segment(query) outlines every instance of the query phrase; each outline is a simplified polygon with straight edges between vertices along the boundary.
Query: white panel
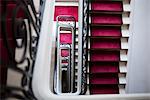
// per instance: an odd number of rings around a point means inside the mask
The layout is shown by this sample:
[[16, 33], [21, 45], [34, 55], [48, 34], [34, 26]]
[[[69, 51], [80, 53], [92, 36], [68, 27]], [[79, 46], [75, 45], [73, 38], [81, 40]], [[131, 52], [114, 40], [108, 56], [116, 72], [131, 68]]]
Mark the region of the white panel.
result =
[[128, 40], [125, 38], [121, 38], [121, 48], [124, 49], [128, 49]]
[[130, 30], [124, 29], [120, 30], [122, 31], [122, 37], [129, 37], [130, 36], [129, 31]]
[[78, 2], [80, 0], [54, 0], [57, 2]]
[[[67, 23], [66, 24], [68, 23], [72, 25], [73, 25], [73, 22], [72, 21], [69, 21], [65, 22], [58, 22], [63, 24]], [[78, 28], [78, 22], [76, 22], [76, 28]], [[56, 20], [54, 23], [56, 24]]]
[[126, 12], [130, 12], [131, 10], [131, 6], [128, 4], [123, 4], [123, 10]]
[[123, 25], [124, 24], [130, 24], [130, 18], [125, 16], [122, 16]]
[[87, 74], [87, 84], [91, 83], [89, 81], [89, 74]]
[[89, 95], [90, 93], [89, 89], [90, 91], [89, 86], [88, 84], [87, 86], [87, 90], [85, 94], [85, 95]]
[[126, 62], [120, 62], [119, 65], [119, 69], [121, 73], [127, 73], [127, 69]]
[[120, 74], [118, 75], [119, 77], [119, 84], [126, 84], [126, 76], [124, 74]]
[[149, 51], [150, 44], [149, 39], [150, 41], [150, 36], [148, 30], [150, 26], [150, 25], [147, 24], [150, 23], [150, 16], [147, 15], [150, 14], [150, 0], [131, 0], [132, 7], [132, 11], [131, 15], [132, 21], [130, 31], [132, 31], [132, 34], [130, 40], [131, 41], [130, 44], [129, 63], [127, 69], [128, 67], [128, 75], [127, 92], [130, 93], [150, 93], [150, 73], [149, 75], [150, 69], [150, 49]]
[[124, 86], [120, 85], [119, 86], [119, 93], [121, 94], [125, 94], [125, 90]]
[[56, 1], [55, 6], [78, 6], [78, 2], [57, 2]]
[[127, 55], [127, 51], [125, 50], [121, 50], [120, 53], [120, 60], [123, 61], [127, 61], [128, 59]]

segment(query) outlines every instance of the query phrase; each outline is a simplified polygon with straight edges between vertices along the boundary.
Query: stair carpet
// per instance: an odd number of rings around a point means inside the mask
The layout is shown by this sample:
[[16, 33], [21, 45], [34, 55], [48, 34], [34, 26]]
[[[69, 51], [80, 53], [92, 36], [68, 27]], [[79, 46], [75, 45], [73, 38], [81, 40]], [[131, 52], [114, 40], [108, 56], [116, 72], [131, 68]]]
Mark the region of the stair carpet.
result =
[[130, 12], [124, 12], [124, 3], [130, 3], [124, 0], [91, 0], [90, 2], [89, 15], [89, 25], [90, 30], [89, 35], [89, 63], [89, 90], [90, 94], [114, 94], [125, 93], [125, 86], [126, 82], [121, 82], [125, 80], [127, 59], [124, 60], [124, 57], [127, 57], [127, 54], [128, 48], [124, 48], [124, 44], [122, 40], [125, 40], [125, 44], [128, 44], [128, 36], [123, 36], [122, 29], [123, 26], [128, 27], [128, 23], [126, 24], [124, 23], [123, 18], [123, 14], [127, 14]]

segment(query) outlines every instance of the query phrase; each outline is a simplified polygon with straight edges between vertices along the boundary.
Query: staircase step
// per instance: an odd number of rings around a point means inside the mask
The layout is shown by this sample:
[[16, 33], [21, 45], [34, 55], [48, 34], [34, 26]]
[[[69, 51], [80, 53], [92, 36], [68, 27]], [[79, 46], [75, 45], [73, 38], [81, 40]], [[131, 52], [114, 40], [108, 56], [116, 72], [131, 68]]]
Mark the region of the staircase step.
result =
[[67, 44], [67, 43], [70, 44], [72, 43], [72, 34], [70, 33], [62, 33], [64, 34], [60, 33], [60, 42], [64, 44], [64, 43]]
[[108, 63], [109, 64], [98, 63], [94, 63], [96, 64], [91, 64], [90, 67], [90, 71], [91, 75], [93, 73], [118, 73], [119, 72], [119, 68], [117, 67], [120, 65], [116, 64], [112, 64]]
[[122, 23], [122, 17], [120, 15], [116, 15], [104, 14], [102, 15], [96, 14], [92, 16], [91, 17], [91, 23], [93, 24], [97, 24], [108, 25], [106, 24], [111, 25], [121, 25]]
[[121, 36], [121, 28], [119, 27], [93, 27], [89, 28], [91, 29], [91, 36]]
[[88, 63], [117, 63], [122, 62], [127, 63], [127, 61], [123, 61], [119, 60], [120, 61], [112, 60], [108, 60], [98, 61], [94, 61], [88, 60]]
[[93, 39], [91, 40], [91, 44], [90, 48], [93, 49], [101, 49], [104, 48], [102, 49], [108, 48], [106, 49], [110, 48], [113, 49], [120, 48], [118, 49], [122, 48], [120, 46], [120, 40], [116, 39], [115, 40], [113, 39], [114, 40], [110, 39]]
[[102, 52], [96, 51], [92, 52], [91, 53], [91, 61], [119, 61], [120, 59], [120, 53], [116, 52], [117, 51], [113, 52], [105, 51]]
[[90, 94], [118, 94], [119, 92], [118, 86], [116, 85], [91, 85], [90, 88]]
[[98, 52], [108, 51], [113, 52], [114, 51], [119, 52], [124, 51], [128, 51], [128, 49], [120, 49], [110, 48], [106, 48], [102, 49], [104, 48], [100, 49], [98, 48], [92, 49], [91, 48], [87, 50], [90, 52], [93, 51], [100, 51]]
[[121, 1], [125, 1], [123, 0], [90, 0], [90, 2], [99, 2], [103, 1], [112, 2]]
[[122, 2], [109, 2], [100, 0], [99, 2], [92, 2], [91, 5], [91, 10], [104, 11], [122, 11], [123, 9], [122, 10], [123, 6], [122, 8]]
[[59, 15], [71, 15], [75, 17], [76, 21], [78, 21], [78, 6], [55, 6], [55, 12], [54, 17], [54, 21], [56, 21], [56, 17]]
[[109, 11], [100, 11], [94, 10], [90, 10], [89, 13], [90, 15], [97, 14], [109, 14], [118, 15], [122, 15], [124, 13], [121, 11], [113, 11], [115, 12]]
[[118, 74], [116, 73], [117, 74], [109, 73], [97, 73], [99, 74], [94, 74], [90, 75], [90, 84], [118, 84]]
[[123, 25], [119, 24], [121, 25], [117, 24], [119, 25], [115, 24], [100, 24], [90, 23], [92, 24], [88, 24], [92, 27], [112, 27], [121, 28], [125, 28], [123, 27], [129, 28], [129, 24], [121, 24]]
[[95, 39], [105, 39], [116, 40], [120, 40], [124, 38], [128, 39], [130, 37], [126, 37], [116, 36], [90, 36], [88, 37], [90, 40]]

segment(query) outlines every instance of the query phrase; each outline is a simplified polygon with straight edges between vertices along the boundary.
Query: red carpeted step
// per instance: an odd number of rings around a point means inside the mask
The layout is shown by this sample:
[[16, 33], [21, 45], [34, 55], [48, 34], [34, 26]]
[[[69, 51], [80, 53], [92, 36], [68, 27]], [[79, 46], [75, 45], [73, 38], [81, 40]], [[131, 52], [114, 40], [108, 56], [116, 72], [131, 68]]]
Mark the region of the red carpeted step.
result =
[[118, 73], [119, 72], [118, 65], [119, 64], [107, 63], [93, 63], [95, 64], [91, 64], [90, 67], [90, 73]]
[[121, 33], [120, 28], [112, 27], [91, 27], [91, 36], [121, 36]]
[[61, 50], [61, 56], [64, 57], [69, 56], [69, 51], [67, 50]]
[[76, 21], [78, 21], [78, 6], [55, 6], [55, 10], [54, 19], [56, 22], [56, 17], [60, 15], [73, 15], [71, 16], [75, 17]]
[[112, 74], [108, 73], [110, 74], [107, 73], [103, 74], [105, 73], [101, 73], [99, 74], [92, 74], [90, 77], [90, 84], [118, 84], [118, 75], [116, 74]]
[[109, 52], [111, 51], [105, 51], [101, 52], [97, 51], [91, 51], [91, 61], [119, 61], [120, 57], [119, 53], [120, 55], [120, 53], [115, 51], [111, 52], [113, 51]]
[[[60, 36], [60, 43], [65, 44], [70, 44], [71, 46], [72, 42], [72, 34], [70, 33], [61, 33]], [[69, 55], [69, 51], [67, 50], [62, 50], [61, 53], [62, 56], [68, 56]]]
[[90, 90], [90, 94], [118, 94], [119, 92], [118, 86], [116, 85], [91, 85]]
[[92, 10], [105, 11], [122, 11], [122, 2], [109, 2], [105, 1], [101, 1], [99, 2], [92, 2], [91, 6]]
[[64, 44], [71, 44], [72, 42], [72, 34], [70, 33], [61, 33], [60, 36], [60, 42]]
[[91, 42], [91, 49], [114, 49], [119, 48], [120, 50], [120, 40], [116, 39], [103, 39], [95, 38], [97, 39], [92, 39]]
[[91, 20], [92, 24], [108, 24], [112, 25], [116, 24], [117, 25], [121, 25], [122, 23], [122, 17], [119, 15], [103, 14], [96, 14], [92, 15], [92, 16]]

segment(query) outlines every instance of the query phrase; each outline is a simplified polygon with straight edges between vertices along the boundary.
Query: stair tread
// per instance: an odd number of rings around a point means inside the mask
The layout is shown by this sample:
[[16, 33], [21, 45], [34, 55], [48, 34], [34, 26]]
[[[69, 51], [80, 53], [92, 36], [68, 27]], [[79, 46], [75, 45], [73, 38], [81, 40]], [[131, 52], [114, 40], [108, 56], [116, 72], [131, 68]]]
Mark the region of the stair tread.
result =
[[54, 19], [56, 22], [56, 17], [59, 15], [71, 15], [75, 17], [76, 21], [78, 21], [78, 6], [55, 6], [55, 10]]
[[114, 2], [110, 2], [99, 0], [99, 2], [92, 2], [91, 5], [91, 9], [94, 10], [101, 10], [114, 11], [122, 11], [123, 9], [123, 7], [122, 2], [116, 2], [118, 1]]
[[121, 72], [117, 71], [119, 72], [93, 72], [85, 73], [90, 75], [95, 74], [126, 74], [126, 72]]
[[124, 0], [88, 0], [91, 2], [99, 2], [103, 1], [110, 2], [115, 2], [118, 1], [116, 2], [122, 1]]
[[115, 51], [111, 52], [107, 51], [100, 52], [96, 51], [93, 52], [91, 52], [90, 60], [93, 61], [112, 61], [110, 60], [115, 61], [119, 61], [120, 60], [120, 56], [119, 55], [121, 54]]
[[105, 73], [107, 74], [94, 74], [90, 75], [89, 80], [90, 78], [90, 84], [118, 84], [119, 83], [118, 80], [118, 75], [116, 74], [111, 74]]
[[98, 48], [102, 49], [105, 48], [103, 49], [108, 48], [121, 48], [120, 41], [119, 39], [115, 39], [115, 40], [109, 38], [105, 39], [101, 39], [95, 38], [97, 39], [91, 39], [90, 42], [90, 48], [92, 49], [96, 48], [94, 49]]
[[90, 26], [103, 26], [108, 27], [106, 26], [110, 27], [112, 26], [115, 27], [120, 27], [124, 24], [99, 24], [91, 23]]
[[95, 14], [91, 16], [91, 23], [94, 24], [104, 24], [108, 25], [106, 24], [110, 25], [112, 24], [121, 25], [122, 23], [122, 17], [119, 15], [105, 14], [100, 14], [102, 15], [96, 14]]
[[126, 63], [128, 61], [124, 61], [118, 60], [119, 61], [113, 60], [108, 60], [98, 61], [94, 61], [88, 60], [89, 63], [114, 63], [125, 62]]
[[115, 48], [104, 48], [106, 49], [102, 48], [91, 48], [87, 50], [92, 51], [116, 51], [127, 50], [129, 49], [125, 49]]
[[118, 73], [119, 71], [119, 65], [117, 64], [90, 64], [89, 69], [90, 69], [90, 73], [88, 74], [92, 74], [95, 73], [93, 74], [100, 73]]
[[112, 36], [117, 37], [121, 37], [121, 27], [109, 26], [110, 27], [106, 26], [108, 27], [103, 26], [99, 27], [100, 26], [91, 26], [90, 28], [91, 32], [89, 37], [100, 37], [98, 36], [103, 37], [101, 36], [108, 37], [108, 36], [111, 37], [109, 36], [114, 37]]
[[112, 14], [116, 15], [120, 15], [124, 12], [120, 11], [107, 11], [103, 10], [105, 11], [99, 10], [91, 10], [88, 12], [92, 15], [93, 14], [109, 14], [113, 15]]
[[107, 38], [105, 39], [117, 39], [126, 38], [130, 38], [128, 36], [124, 37], [120, 36], [88, 36], [88, 38], [94, 39], [98, 38], [99, 39], [103, 38], [103, 39]]
[[118, 86], [116, 85], [108, 85], [110, 86], [106, 85], [105, 86], [103, 85], [91, 85], [90, 88], [90, 94], [118, 94], [119, 92]]
[[130, 12], [128, 11], [113, 11], [99, 10], [89, 10], [89, 14], [91, 15], [96, 14], [106, 14], [117, 15], [121, 15], [125, 13], [130, 14]]

